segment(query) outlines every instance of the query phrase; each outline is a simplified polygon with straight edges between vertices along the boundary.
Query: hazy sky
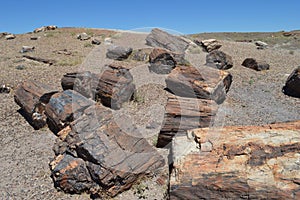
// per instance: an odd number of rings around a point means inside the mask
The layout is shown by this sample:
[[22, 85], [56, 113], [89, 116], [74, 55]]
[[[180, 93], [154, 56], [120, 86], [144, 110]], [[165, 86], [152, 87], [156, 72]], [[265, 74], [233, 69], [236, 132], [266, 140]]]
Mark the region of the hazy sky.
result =
[[36, 28], [45, 25], [56, 25], [60, 27], [73, 27], [104, 28], [130, 30], [137, 28], [148, 27], [158, 27], [172, 29], [182, 33], [213, 32], [229, 32], [270, 31], [291, 30], [300, 29], [300, 0], [288, 0], [284, 1], [274, 0], [215, 0], [211, 1], [191, 0], [185, 0], [181, 1], [177, 0], [170, 1], [158, 0], [150, 0], [146, 1], [140, 0], [103, 0], [47, 0], [2, 0], [0, 3], [0, 32], [24, 33], [32, 31]]

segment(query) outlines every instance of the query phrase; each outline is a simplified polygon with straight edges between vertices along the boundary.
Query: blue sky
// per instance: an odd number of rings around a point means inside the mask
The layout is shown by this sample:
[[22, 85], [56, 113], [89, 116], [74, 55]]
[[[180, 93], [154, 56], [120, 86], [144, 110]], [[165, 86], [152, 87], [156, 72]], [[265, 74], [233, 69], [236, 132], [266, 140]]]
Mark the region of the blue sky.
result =
[[284, 1], [272, 0], [216, 0], [212, 1], [190, 0], [178, 1], [148, 0], [150, 1], [136, 0], [119, 1], [113, 0], [97, 1], [85, 0], [3, 0], [0, 4], [0, 32], [24, 33], [32, 31], [36, 28], [45, 25], [56, 25], [60, 27], [78, 27], [119, 29], [128, 30], [145, 27], [158, 27], [172, 29], [182, 33], [215, 32], [244, 32], [267, 31], [294, 30], [300, 28], [300, 0], [288, 0]]

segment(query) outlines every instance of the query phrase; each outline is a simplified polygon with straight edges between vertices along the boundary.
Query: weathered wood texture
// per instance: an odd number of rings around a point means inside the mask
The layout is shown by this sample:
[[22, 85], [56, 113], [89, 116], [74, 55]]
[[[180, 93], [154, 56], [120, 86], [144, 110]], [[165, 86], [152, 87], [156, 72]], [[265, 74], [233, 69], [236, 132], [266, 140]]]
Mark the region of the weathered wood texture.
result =
[[43, 62], [42, 63], [51, 65], [57, 62], [54, 60], [42, 58], [30, 56], [28, 55], [23, 55], [24, 58], [25, 56], [25, 58], [39, 62]]
[[167, 88], [174, 94], [178, 96], [203, 99], [210, 99], [214, 100], [219, 104], [223, 102], [226, 98], [226, 94], [230, 87], [232, 80], [232, 75], [229, 73], [224, 71], [211, 68], [203, 66], [204, 67], [181, 66], [177, 66], [168, 76], [166, 80]]
[[73, 89], [76, 91], [89, 98], [92, 98], [96, 100], [100, 100], [102, 104], [108, 107], [115, 109], [120, 109], [123, 103], [129, 101], [135, 90], [135, 86], [133, 83], [133, 78], [129, 71], [121, 67], [108, 66], [104, 72], [99, 74], [94, 74], [89, 72], [69, 73], [62, 78], [61, 82], [63, 89]]
[[71, 90], [66, 90], [63, 92], [54, 94], [50, 99], [49, 103], [46, 105], [46, 109], [45, 109], [47, 117], [48, 117], [49, 127], [54, 133], [56, 133], [62, 129], [70, 124], [74, 120], [79, 118], [85, 109], [94, 104], [95, 102], [83, 96], [79, 93], [75, 91]]
[[219, 130], [206, 128], [193, 130], [189, 132], [190, 139], [186, 136], [182, 136], [174, 138], [173, 143], [173, 150], [174, 168], [170, 182], [170, 198], [173, 199], [239, 199], [300, 199], [300, 170], [299, 165], [300, 153], [300, 121], [287, 123], [273, 124], [258, 127], [254, 126], [238, 127], [224, 127]]
[[[78, 193], [85, 192], [91, 192], [95, 194], [101, 194], [105, 193], [110, 196], [114, 196], [123, 191], [130, 188], [134, 182], [150, 173], [156, 172], [165, 165], [165, 161], [161, 155], [142, 137], [136, 137], [138, 131], [134, 126], [125, 131], [120, 128], [118, 124], [114, 121], [112, 111], [101, 105], [95, 105], [86, 109], [83, 116], [74, 122], [68, 127], [58, 134], [62, 139], [55, 144], [54, 149], [56, 153], [56, 157], [51, 163], [52, 177], [56, 186], [67, 192], [74, 192]], [[83, 174], [82, 181], [78, 175]], [[86, 177], [88, 169], [90, 177]], [[82, 187], [78, 187], [81, 183], [85, 184]], [[71, 154], [72, 159], [68, 158]]]
[[300, 66], [293, 70], [293, 71], [288, 78], [286, 82], [284, 87], [283, 88], [283, 92], [287, 95], [294, 97], [300, 98]]
[[16, 103], [21, 107], [21, 111], [24, 115], [28, 122], [36, 129], [43, 128], [46, 124], [47, 118], [45, 114], [45, 106], [49, 101], [49, 100], [53, 94], [57, 93], [58, 91], [54, 89], [47, 85], [40, 83], [36, 81], [30, 81], [30, 80], [22, 83], [18, 85], [15, 91], [14, 98]]
[[207, 127], [213, 123], [214, 117], [216, 115], [218, 107], [216, 103], [212, 100], [201, 99], [193, 98], [189, 98], [181, 97], [170, 94], [168, 98], [163, 125], [159, 134], [158, 140], [157, 147], [164, 147], [172, 141], [172, 137], [178, 133], [185, 133], [187, 130], [204, 127]]

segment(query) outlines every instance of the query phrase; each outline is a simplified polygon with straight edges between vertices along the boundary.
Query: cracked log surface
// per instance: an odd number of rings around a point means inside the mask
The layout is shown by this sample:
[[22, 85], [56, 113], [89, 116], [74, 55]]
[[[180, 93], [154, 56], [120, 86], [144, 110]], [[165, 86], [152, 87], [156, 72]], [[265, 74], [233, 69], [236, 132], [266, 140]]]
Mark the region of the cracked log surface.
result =
[[172, 141], [172, 137], [178, 133], [184, 133], [188, 130], [198, 128], [208, 127], [209, 125], [213, 123], [215, 115], [216, 115], [218, 108], [217, 104], [212, 100], [192, 98], [187, 98], [173, 95], [169, 93], [168, 98], [163, 125], [159, 134], [158, 140], [157, 147], [164, 147]]
[[184, 66], [177, 66], [168, 76], [166, 80], [167, 88], [174, 94], [178, 96], [194, 98], [205, 99], [210, 99], [215, 100], [220, 105], [226, 98], [226, 94], [230, 87], [232, 80], [232, 76], [230, 73], [220, 70], [215, 69], [205, 66], [200, 67]]
[[206, 128], [189, 131], [188, 136], [178, 136], [173, 141], [174, 148], [173, 150], [174, 168], [170, 182], [170, 195], [171, 199], [275, 199], [300, 199], [300, 121], [266, 125], [259, 127], [252, 126], [240, 127], [225, 127], [219, 130]]
[[143, 138], [137, 136], [137, 129], [133, 126], [125, 130], [121, 129], [117, 123], [113, 119], [113, 114], [111, 110], [100, 105], [94, 105], [85, 110], [83, 116], [76, 120], [69, 126], [58, 133], [59, 139], [53, 148], [57, 157], [50, 163], [52, 173], [52, 177], [56, 186], [67, 192], [80, 193], [87, 192], [101, 196], [105, 195], [114, 196], [121, 192], [130, 188], [137, 180], [146, 176], [152, 173], [159, 173], [159, 170], [165, 165], [165, 161], [161, 155]]
[[51, 87], [47, 85], [34, 81], [28, 80], [18, 85], [15, 91], [14, 98], [15, 101], [21, 108], [20, 112], [24, 115], [28, 122], [36, 129], [42, 128], [46, 125], [47, 117], [45, 113], [45, 106], [49, 101], [52, 95], [58, 92], [58, 91]]

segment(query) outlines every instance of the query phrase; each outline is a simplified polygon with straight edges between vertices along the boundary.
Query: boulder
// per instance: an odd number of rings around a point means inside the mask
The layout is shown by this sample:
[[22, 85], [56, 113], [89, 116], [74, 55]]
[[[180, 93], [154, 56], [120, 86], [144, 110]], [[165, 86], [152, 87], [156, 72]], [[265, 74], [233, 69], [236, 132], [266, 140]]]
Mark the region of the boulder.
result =
[[206, 99], [211, 99], [215, 101], [219, 104], [223, 102], [226, 98], [226, 94], [229, 90], [232, 80], [232, 75], [227, 72], [204, 66], [198, 68], [191, 66], [177, 66], [168, 76], [166, 80], [167, 88], [169, 91], [178, 96], [193, 98]]
[[88, 99], [77, 92], [72, 90], [65, 90], [65, 91], [52, 95], [52, 96], [49, 101], [45, 108], [45, 112], [48, 118], [48, 125], [51, 130], [55, 133], [57, 133], [65, 127], [67, 126], [73, 121], [81, 116], [85, 109], [96, 103], [93, 101]]
[[215, 50], [211, 52], [206, 56], [206, 65], [212, 67], [223, 70], [225, 70], [229, 69], [233, 67], [233, 62], [232, 57], [222, 51], [218, 50]]
[[257, 47], [257, 49], [266, 49], [268, 46], [268, 44], [264, 42], [260, 41], [256, 41], [255, 44]]
[[43, 26], [39, 28], [36, 28], [34, 31], [34, 33], [43, 32], [57, 29], [57, 26], [53, 25], [49, 25], [51, 26]]
[[108, 48], [106, 55], [107, 58], [117, 60], [124, 60], [128, 58], [132, 52], [134, 50], [131, 48], [127, 48], [120, 46], [112, 46], [114, 47]]
[[15, 91], [14, 98], [15, 102], [21, 107], [21, 112], [29, 123], [36, 129], [39, 129], [45, 126], [47, 121], [47, 117], [45, 113], [45, 107], [48, 103], [52, 95], [53, 95], [58, 92], [58, 91], [51, 87], [47, 85], [41, 83], [37, 81], [33, 81], [29, 80], [18, 85]]
[[84, 41], [82, 40], [88, 40], [92, 37], [90, 36], [86, 33], [82, 33], [77, 35], [77, 39]]
[[5, 35], [5, 39], [7, 40], [11, 40], [16, 38], [17, 37], [13, 34], [7, 34], [9, 35]]
[[169, 52], [163, 49], [154, 48], [149, 56], [149, 60], [150, 64], [149, 68], [150, 72], [153, 72], [159, 74], [169, 74], [176, 65], [176, 62], [172, 56]]
[[153, 47], [159, 47], [167, 49], [170, 51], [175, 52], [184, 53], [187, 48], [188, 48], [189, 44], [189, 42], [185, 39], [182, 37], [173, 35], [159, 29], [156, 28], [151, 31], [151, 33], [147, 36], [146, 40], [146, 44]]
[[21, 48], [20, 53], [25, 53], [34, 51], [35, 47], [33, 46], [22, 46], [22, 50]]
[[242, 66], [252, 69], [257, 70], [255, 71], [269, 70], [270, 66], [266, 62], [261, 60], [257, 60], [253, 58], [247, 58], [243, 61]]
[[271, 124], [257, 127], [256, 126], [208, 128], [198, 129], [189, 131], [187, 135], [175, 137], [172, 142], [173, 168], [170, 181], [170, 199], [188, 199], [192, 200], [205, 199], [300, 199], [300, 174], [299, 161], [300, 141], [299, 137], [300, 131], [300, 121], [287, 123]]
[[203, 47], [204, 47], [204, 48], [207, 52], [211, 52], [212, 51], [217, 50], [222, 47], [222, 46], [218, 40], [214, 39], [207, 39], [209, 40], [204, 40], [200, 41], [196, 40], [194, 42], [199, 45]]
[[99, 45], [101, 44], [100, 40], [94, 38], [92, 41], [92, 44]]
[[294, 97], [300, 98], [300, 66], [299, 66], [291, 73], [286, 82], [284, 87], [283, 88], [283, 92], [287, 95]]
[[103, 198], [107, 195], [112, 197], [130, 188], [138, 180], [153, 176], [154, 174], [159, 175], [160, 170], [166, 163], [162, 156], [143, 138], [138, 136], [138, 131], [134, 126], [122, 131], [120, 127], [114, 120], [113, 114], [111, 110], [100, 105], [95, 105], [85, 110], [81, 118], [73, 122], [70, 127], [64, 130], [65, 139], [57, 141], [54, 147], [56, 150], [56, 157], [50, 164], [52, 173], [52, 177], [56, 187], [68, 192], [87, 192]]

